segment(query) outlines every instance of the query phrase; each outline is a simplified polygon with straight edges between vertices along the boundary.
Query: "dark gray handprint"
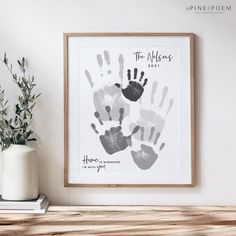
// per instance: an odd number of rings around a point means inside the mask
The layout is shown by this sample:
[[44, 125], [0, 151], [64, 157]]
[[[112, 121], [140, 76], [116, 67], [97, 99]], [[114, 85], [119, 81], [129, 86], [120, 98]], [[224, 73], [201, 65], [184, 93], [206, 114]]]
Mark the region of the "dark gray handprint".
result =
[[[127, 147], [132, 145], [132, 143], [131, 139], [133, 134], [137, 133], [140, 127], [139, 126], [135, 126], [131, 134], [125, 137], [122, 131], [122, 123], [124, 116], [124, 108], [120, 108], [119, 111], [120, 115], [119, 120], [119, 125], [114, 127], [110, 127], [109, 129], [105, 130], [104, 134], [99, 136], [100, 141], [103, 147], [107, 153], [111, 155], [117, 152], [125, 150]], [[111, 108], [108, 106], [106, 106], [105, 109], [107, 113], [108, 119], [107, 123], [112, 121], [111, 111]], [[103, 126], [104, 124], [103, 120], [101, 118], [100, 113], [96, 111], [94, 115], [97, 119], [100, 125]], [[95, 132], [97, 134], [99, 134], [95, 124], [93, 123], [92, 122], [91, 127]]]
[[[158, 104], [155, 103], [155, 95], [157, 91], [158, 83], [155, 81], [152, 86], [152, 90], [150, 100], [150, 109], [146, 108], [144, 109], [140, 109], [140, 117], [137, 122], [130, 124], [130, 131], [136, 126], [140, 126], [140, 132], [136, 133], [134, 136], [135, 139], [141, 141], [140, 150], [136, 151], [131, 151], [131, 154], [136, 165], [141, 169], [145, 170], [150, 168], [154, 164], [158, 157], [157, 153], [163, 149], [166, 143], [162, 142], [158, 150], [156, 150], [156, 146], [163, 130], [167, 116], [174, 104], [174, 100], [171, 98], [167, 104], [165, 102], [167, 98], [168, 92], [168, 86], [163, 87], [159, 95]], [[166, 110], [165, 105], [168, 105]]]
[[135, 68], [134, 69], [133, 79], [131, 79], [131, 71], [129, 68], [127, 71], [128, 84], [126, 88], [122, 88], [122, 84], [116, 83], [115, 85], [119, 88], [121, 88], [122, 93], [128, 100], [136, 102], [134, 101], [136, 101], [141, 97], [144, 91], [144, 88], [148, 81], [148, 80], [146, 77], [143, 82], [144, 73], [143, 70], [140, 74], [139, 80], [137, 77], [138, 71], [138, 70], [139, 69]]

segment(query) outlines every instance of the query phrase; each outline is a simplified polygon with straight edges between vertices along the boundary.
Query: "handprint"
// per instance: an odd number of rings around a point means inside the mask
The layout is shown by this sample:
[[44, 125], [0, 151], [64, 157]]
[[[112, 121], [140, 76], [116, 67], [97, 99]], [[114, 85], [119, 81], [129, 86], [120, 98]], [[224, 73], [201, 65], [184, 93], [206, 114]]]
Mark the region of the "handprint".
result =
[[[125, 102], [122, 98], [122, 94], [120, 89], [115, 86], [114, 84], [110, 85], [107, 85], [112, 82], [112, 76], [111, 78], [112, 70], [110, 69], [111, 61], [110, 56], [108, 51], [104, 49], [103, 56], [102, 54], [98, 54], [96, 58], [97, 60], [98, 65], [101, 71], [100, 75], [98, 76], [104, 76], [104, 75], [106, 71], [107, 73], [107, 84], [99, 88], [95, 89], [93, 93], [93, 101], [95, 108], [96, 111], [100, 113], [101, 120], [106, 121], [108, 120], [107, 114], [104, 108], [104, 107], [109, 106], [111, 109], [111, 115], [115, 121], [119, 121], [119, 108], [122, 107], [124, 108], [124, 117], [128, 115], [130, 110], [130, 105]], [[120, 81], [122, 81], [123, 77], [124, 59], [122, 54], [120, 54], [117, 61], [118, 62], [117, 66], [119, 67], [119, 73]], [[88, 81], [91, 88], [94, 89], [95, 86], [96, 88], [96, 83], [94, 83], [94, 81], [93, 77], [88, 70], [85, 70], [85, 75]], [[102, 77], [103, 81], [106, 78]], [[106, 64], [106, 70], [104, 69]], [[107, 63], [102, 63], [105, 61]]]
[[135, 67], [134, 70], [133, 79], [131, 79], [131, 71], [129, 68], [127, 71], [128, 84], [126, 88], [122, 88], [122, 84], [118, 83], [114, 84], [119, 88], [121, 88], [122, 93], [128, 100], [133, 101], [137, 101], [142, 95], [144, 91], [144, 88], [148, 81], [148, 80], [146, 77], [143, 82], [144, 73], [143, 70], [140, 74], [139, 80], [137, 77], [138, 71], [137, 67], [136, 69]]
[[[119, 109], [119, 115], [120, 113], [119, 120], [119, 125], [114, 127], [110, 127], [110, 128], [105, 130], [104, 134], [99, 136], [100, 141], [103, 147], [107, 153], [111, 155], [117, 152], [125, 150], [126, 148], [132, 144], [131, 139], [133, 134], [137, 133], [140, 127], [139, 126], [135, 126], [131, 134], [125, 137], [122, 131], [122, 123], [124, 116], [124, 109], [123, 107]], [[107, 123], [112, 121], [111, 110], [110, 106], [106, 106], [104, 110], [106, 111], [108, 119]], [[104, 124], [103, 120], [101, 118], [100, 113], [96, 111], [94, 115], [97, 119], [100, 125], [103, 126]], [[96, 125], [93, 123], [91, 123], [91, 128], [96, 132], [94, 133], [99, 134], [99, 132], [97, 129]]]
[[158, 157], [157, 152], [161, 151], [164, 147], [166, 143], [162, 142], [158, 150], [154, 150], [157, 144], [163, 130], [167, 116], [173, 106], [174, 100], [170, 99], [168, 103], [168, 108], [164, 112], [164, 106], [165, 102], [168, 92], [168, 87], [165, 86], [162, 90], [159, 104], [155, 107], [155, 95], [157, 88], [157, 82], [154, 82], [152, 86], [152, 91], [151, 95], [150, 102], [152, 109], [140, 109], [140, 116], [139, 120], [135, 123], [130, 123], [130, 131], [136, 126], [140, 126], [139, 132], [134, 135], [135, 139], [141, 141], [140, 150], [136, 151], [131, 151], [131, 154], [135, 163], [139, 168], [144, 170], [150, 168], [154, 164]]
[[[137, 166], [141, 169], [145, 170], [151, 168], [153, 164], [154, 164], [158, 157], [157, 153], [155, 152], [151, 146], [145, 144], [141, 144], [140, 146], [140, 150], [136, 151], [131, 151], [131, 154], [134, 161]], [[159, 151], [160, 151], [164, 148], [165, 144], [166, 143], [161, 143], [160, 148], [159, 146]]]
[[112, 119], [118, 121], [119, 119], [119, 108], [122, 107], [124, 108], [124, 117], [125, 117], [129, 114], [130, 110], [130, 108], [129, 104], [125, 103], [122, 98], [122, 95], [120, 91], [116, 86], [112, 85], [110, 86], [105, 86], [104, 88], [96, 90], [93, 95], [93, 100], [95, 108], [100, 114], [101, 118], [103, 121], [107, 121], [108, 117], [104, 107], [109, 106], [111, 109], [111, 116], [114, 118]]

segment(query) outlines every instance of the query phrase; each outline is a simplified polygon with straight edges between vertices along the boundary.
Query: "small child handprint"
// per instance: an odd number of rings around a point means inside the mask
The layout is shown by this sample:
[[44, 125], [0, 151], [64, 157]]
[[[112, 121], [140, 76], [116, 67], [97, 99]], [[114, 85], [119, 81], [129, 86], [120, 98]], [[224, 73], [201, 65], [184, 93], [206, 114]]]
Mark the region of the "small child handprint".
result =
[[[157, 153], [155, 152], [151, 146], [145, 144], [141, 144], [140, 146], [140, 150], [136, 151], [131, 151], [131, 154], [134, 161], [137, 166], [141, 169], [145, 170], [151, 168], [153, 164], [154, 164], [158, 157]], [[159, 151], [160, 151], [164, 148], [165, 144], [166, 143], [161, 143], [160, 148], [159, 146]]]
[[136, 101], [141, 97], [144, 91], [144, 88], [148, 81], [148, 80], [146, 77], [143, 82], [144, 73], [143, 70], [140, 74], [139, 80], [138, 78], [137, 80], [138, 69], [136, 68], [134, 68], [134, 73], [132, 81], [131, 78], [131, 71], [129, 68], [127, 71], [127, 76], [129, 83], [126, 88], [122, 88], [122, 84], [118, 83], [114, 84], [119, 88], [121, 88], [122, 93], [128, 100], [136, 102], [134, 101]]
[[[125, 137], [122, 131], [122, 123], [124, 116], [124, 108], [120, 108], [119, 111], [120, 115], [119, 120], [119, 125], [105, 129], [105, 130], [104, 134], [99, 136], [100, 141], [103, 147], [107, 153], [111, 155], [117, 152], [123, 151], [124, 150], [129, 146], [132, 144], [131, 139], [133, 135], [133, 134], [137, 133], [140, 127], [139, 126], [135, 126], [131, 134]], [[108, 123], [112, 121], [111, 110], [110, 106], [106, 106], [105, 109], [107, 113], [108, 119], [105, 123]], [[94, 115], [97, 119], [100, 125], [103, 126], [104, 124], [101, 118], [100, 113], [96, 111]], [[99, 134], [95, 124], [91, 122], [91, 128], [96, 132], [94, 133]]]

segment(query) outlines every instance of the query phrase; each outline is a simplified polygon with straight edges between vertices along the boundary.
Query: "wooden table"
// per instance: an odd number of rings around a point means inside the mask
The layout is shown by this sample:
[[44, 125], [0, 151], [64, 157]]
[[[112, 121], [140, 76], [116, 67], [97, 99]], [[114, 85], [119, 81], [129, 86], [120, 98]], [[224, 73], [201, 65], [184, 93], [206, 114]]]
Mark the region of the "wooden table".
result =
[[20, 236], [27, 235], [104, 235], [143, 235], [183, 235], [194, 236], [205, 235], [224, 236], [229, 235], [236, 236], [236, 207], [192, 207], [188, 206], [176, 207], [152, 206], [62, 206], [50, 206], [47, 214], [43, 215], [17, 214], [0, 214], [0, 234], [5, 236], [10, 235]]

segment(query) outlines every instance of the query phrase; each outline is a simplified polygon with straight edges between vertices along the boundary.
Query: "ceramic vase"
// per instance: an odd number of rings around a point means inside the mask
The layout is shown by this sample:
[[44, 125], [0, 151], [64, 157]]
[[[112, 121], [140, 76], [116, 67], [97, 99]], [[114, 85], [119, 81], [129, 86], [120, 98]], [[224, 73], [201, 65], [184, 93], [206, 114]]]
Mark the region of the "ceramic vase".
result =
[[26, 145], [12, 145], [6, 149], [1, 153], [2, 159], [2, 198], [6, 200], [29, 200], [34, 199], [38, 197], [38, 163], [35, 149]]

